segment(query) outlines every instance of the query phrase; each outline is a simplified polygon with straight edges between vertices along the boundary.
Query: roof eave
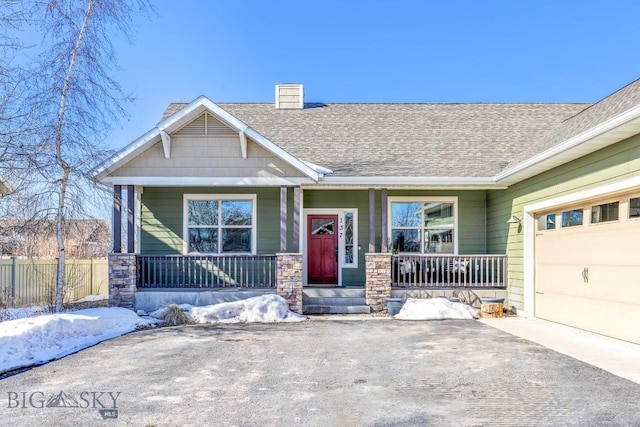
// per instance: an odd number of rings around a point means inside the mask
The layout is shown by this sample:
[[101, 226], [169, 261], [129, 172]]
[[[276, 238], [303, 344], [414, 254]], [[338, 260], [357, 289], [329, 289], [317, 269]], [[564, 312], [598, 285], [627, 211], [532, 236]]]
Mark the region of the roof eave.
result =
[[94, 169], [93, 176], [101, 182], [106, 183], [104, 179], [107, 175], [117, 169], [117, 166], [131, 159], [152, 144], [160, 141], [162, 131], [171, 133], [207, 110], [239, 132], [243, 132], [254, 141], [314, 181], [320, 180], [321, 174], [301, 160], [290, 154], [277, 145], [266, 138], [204, 96], [200, 96], [184, 107], [162, 121], [156, 126], [111, 157]]
[[318, 187], [326, 188], [329, 187], [358, 187], [365, 188], [369, 187], [376, 188], [437, 188], [460, 189], [503, 189], [507, 186], [495, 182], [493, 178], [489, 177], [411, 177], [385, 176], [368, 176], [350, 177], [326, 176], [318, 183]]
[[559, 166], [640, 133], [640, 105], [633, 108], [567, 140], [548, 149], [543, 152], [496, 175], [493, 179], [497, 184], [509, 186]]

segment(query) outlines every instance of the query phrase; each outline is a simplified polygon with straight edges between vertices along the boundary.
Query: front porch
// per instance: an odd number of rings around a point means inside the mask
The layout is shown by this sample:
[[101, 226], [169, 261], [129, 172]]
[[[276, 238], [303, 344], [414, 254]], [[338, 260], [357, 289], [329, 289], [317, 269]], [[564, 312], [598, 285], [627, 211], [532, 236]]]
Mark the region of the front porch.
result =
[[[258, 292], [276, 292], [288, 301], [291, 311], [303, 313], [304, 290], [312, 287], [303, 287], [303, 254], [243, 255], [161, 255], [111, 254], [109, 260], [110, 282], [110, 304], [135, 309], [149, 306], [152, 292], [160, 292], [165, 300], [170, 297], [177, 300], [165, 302], [196, 301], [222, 301], [211, 296], [211, 292], [232, 292], [236, 300], [240, 292], [249, 297]], [[365, 281], [360, 288], [365, 299], [359, 306], [367, 305], [373, 311], [385, 310], [386, 298], [401, 294], [403, 290], [418, 289], [426, 290], [431, 296], [448, 296], [453, 290], [465, 288], [483, 292], [482, 296], [500, 296], [495, 291], [506, 290], [506, 255], [408, 255], [385, 253], [365, 253], [366, 267]], [[352, 298], [354, 295], [342, 295], [337, 287], [332, 298]], [[337, 306], [350, 304], [333, 301]], [[181, 291], [191, 296], [177, 296]], [[193, 297], [199, 294], [205, 295], [200, 297]]]

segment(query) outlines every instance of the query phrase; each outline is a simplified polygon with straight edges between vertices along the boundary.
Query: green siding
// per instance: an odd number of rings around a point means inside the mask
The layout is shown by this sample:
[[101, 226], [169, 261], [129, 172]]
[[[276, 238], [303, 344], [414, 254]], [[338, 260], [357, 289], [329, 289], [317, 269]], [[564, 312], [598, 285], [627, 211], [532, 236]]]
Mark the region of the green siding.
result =
[[[183, 194], [257, 194], [257, 254], [272, 254], [280, 251], [280, 188], [207, 188], [146, 187], [141, 197], [141, 254], [182, 254], [183, 242], [182, 236], [183, 230]], [[293, 198], [292, 191], [289, 197]], [[293, 228], [291, 223], [288, 228]], [[289, 209], [293, 209], [291, 204]]]
[[523, 227], [506, 223], [512, 214], [522, 218], [525, 205], [636, 176], [640, 173], [640, 136], [635, 136], [621, 142], [511, 186], [505, 190], [488, 191], [487, 196], [487, 248], [490, 253], [501, 254], [506, 253], [509, 258], [509, 285], [508, 292], [509, 304], [523, 310], [524, 293], [523, 272]]
[[[463, 191], [434, 191], [402, 190], [388, 190], [388, 197], [395, 197], [458, 196], [458, 212], [459, 254], [484, 254], [486, 249], [485, 209], [486, 205], [486, 194], [485, 190]], [[343, 268], [342, 272], [343, 286], [363, 286], [365, 281], [364, 254], [368, 251], [369, 233], [368, 229], [369, 207], [368, 190], [304, 190], [304, 208], [358, 208], [358, 243], [362, 249], [358, 253], [358, 269]], [[381, 209], [380, 190], [376, 190], [375, 211], [376, 251], [380, 251], [381, 239]]]
[[[279, 243], [280, 239], [280, 188], [206, 188], [147, 187], [142, 194], [141, 241], [141, 254], [181, 254], [183, 245], [182, 235], [183, 229], [183, 194], [257, 194], [257, 230], [258, 254], [272, 254], [280, 251]], [[458, 196], [458, 241], [460, 254], [481, 254], [486, 252], [486, 229], [485, 224], [486, 212], [486, 194], [485, 190], [469, 191], [440, 191], [388, 190], [388, 196], [393, 197]], [[358, 212], [358, 244], [362, 249], [358, 251], [358, 268], [342, 268], [342, 284], [348, 286], [363, 286], [365, 281], [365, 264], [364, 255], [368, 249], [368, 190], [303, 190], [303, 208], [356, 208]], [[376, 236], [376, 251], [380, 251], [381, 237], [381, 210], [380, 191], [376, 190], [375, 224]], [[293, 189], [288, 190], [288, 251], [293, 249]]]

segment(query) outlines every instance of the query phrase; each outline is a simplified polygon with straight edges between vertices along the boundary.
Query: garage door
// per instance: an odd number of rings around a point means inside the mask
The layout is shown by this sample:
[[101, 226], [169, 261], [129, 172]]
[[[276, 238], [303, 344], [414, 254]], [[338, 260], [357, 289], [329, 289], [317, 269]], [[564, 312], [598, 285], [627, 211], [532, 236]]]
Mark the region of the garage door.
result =
[[535, 243], [535, 315], [540, 318], [640, 344], [640, 197], [636, 194], [570, 206], [537, 215]]

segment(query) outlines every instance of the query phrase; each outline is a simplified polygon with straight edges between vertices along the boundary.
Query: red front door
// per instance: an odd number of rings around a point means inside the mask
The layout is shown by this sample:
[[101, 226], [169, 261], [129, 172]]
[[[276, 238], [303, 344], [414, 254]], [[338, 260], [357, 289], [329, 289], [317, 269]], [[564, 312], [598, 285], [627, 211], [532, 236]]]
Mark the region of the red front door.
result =
[[309, 215], [307, 218], [307, 257], [308, 279], [308, 284], [338, 284], [338, 254], [337, 215]]

